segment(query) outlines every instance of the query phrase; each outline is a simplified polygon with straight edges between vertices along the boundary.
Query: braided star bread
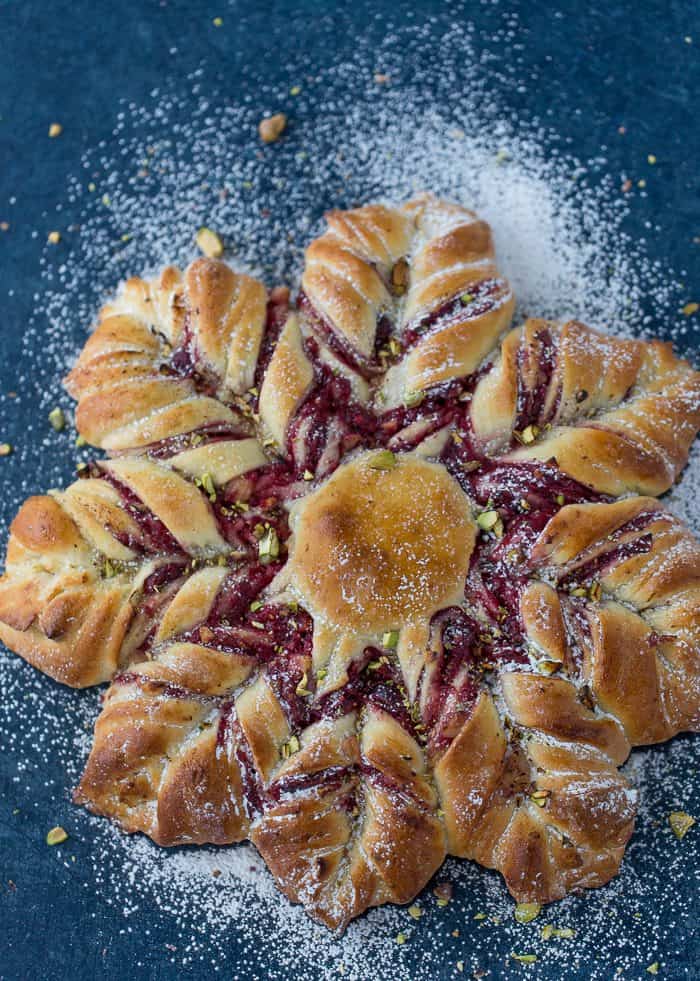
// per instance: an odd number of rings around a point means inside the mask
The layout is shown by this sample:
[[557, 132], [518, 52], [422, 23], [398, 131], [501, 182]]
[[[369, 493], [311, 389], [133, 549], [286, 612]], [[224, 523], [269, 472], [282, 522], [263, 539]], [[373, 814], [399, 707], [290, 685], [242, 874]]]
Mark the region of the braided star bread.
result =
[[310, 246], [296, 302], [217, 261], [198, 259], [183, 273], [169, 267], [153, 281], [131, 280], [102, 314], [68, 380], [80, 432], [108, 456], [84, 467], [70, 488], [27, 500], [13, 523], [0, 590], [0, 639], [51, 677], [77, 687], [110, 681], [76, 800], [163, 845], [253, 841], [285, 894], [330, 927], [341, 928], [373, 904], [410, 901], [451, 853], [499, 870], [518, 901], [548, 902], [615, 876], [633, 827], [637, 795], [619, 770], [632, 748], [700, 728], [700, 545], [656, 499], [678, 476], [700, 423], [700, 376], [663, 344], [607, 337], [581, 324], [531, 320], [509, 332], [514, 296], [496, 268], [489, 227], [466, 209], [424, 195], [399, 208], [374, 205], [328, 215], [328, 230]]

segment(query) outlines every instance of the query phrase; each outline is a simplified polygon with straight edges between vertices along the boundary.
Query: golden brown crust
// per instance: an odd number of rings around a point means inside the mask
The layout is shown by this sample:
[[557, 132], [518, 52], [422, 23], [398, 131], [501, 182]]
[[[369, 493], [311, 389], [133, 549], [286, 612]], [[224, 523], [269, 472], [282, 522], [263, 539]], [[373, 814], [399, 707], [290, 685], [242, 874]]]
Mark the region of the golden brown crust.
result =
[[385, 350], [376, 351], [379, 325], [389, 325], [393, 334], [390, 349], [395, 355], [394, 344], [402, 355], [389, 369], [377, 391], [378, 410], [395, 407], [417, 393], [471, 374], [491, 350], [513, 315], [514, 301], [509, 285], [499, 277], [495, 264], [492, 238], [488, 225], [465, 208], [423, 194], [397, 209], [375, 204], [328, 216], [328, 230], [308, 248], [302, 284], [306, 302], [301, 308], [302, 329], [313, 334], [323, 343], [329, 340], [326, 332], [366, 368], [380, 358], [374, 369], [386, 370]]
[[660, 493], [676, 478], [700, 421], [700, 378], [664, 344], [606, 338], [575, 321], [561, 325], [532, 320], [506, 336], [493, 364], [488, 361], [512, 314], [513, 296], [496, 269], [489, 227], [461, 206], [422, 196], [400, 207], [374, 205], [328, 215], [328, 230], [309, 247], [298, 310], [287, 317], [287, 290], [272, 291], [218, 262], [198, 260], [182, 274], [171, 266], [152, 282], [134, 278], [107, 308], [66, 384], [77, 397], [80, 432], [113, 454], [64, 491], [28, 500], [13, 523], [0, 590], [0, 639], [55, 678], [76, 686], [111, 680], [76, 800], [163, 845], [254, 841], [284, 893], [329, 927], [341, 928], [372, 905], [411, 900], [450, 852], [499, 870], [516, 899], [543, 903], [607, 881], [617, 872], [633, 823], [637, 797], [618, 770], [632, 747], [700, 728], [700, 544], [651, 497], [604, 500], [601, 494]]
[[130, 584], [121, 577], [108, 580], [102, 578], [88, 541], [81, 536], [79, 528], [55, 498], [34, 496], [26, 502], [11, 525], [6, 572], [0, 579], [0, 639], [28, 661], [58, 681], [74, 686], [92, 685], [108, 679], [115, 672], [122, 643], [131, 619], [132, 609], [129, 603]]
[[131, 674], [123, 676], [109, 691], [95, 730], [95, 743], [74, 799], [97, 813], [110, 815], [128, 832], [143, 831], [160, 844], [201, 843], [226, 844], [246, 837], [249, 823], [244, 804], [240, 771], [236, 757], [235, 743], [225, 723], [219, 703], [188, 695], [186, 690], [174, 697], [160, 682], [139, 675], [139, 665]]
[[[484, 692], [470, 719], [435, 767], [435, 776], [445, 817], [450, 852], [500, 870], [514, 898], [521, 902], [549, 902], [565, 895], [574, 887], [602, 885], [616, 873], [633, 827], [635, 797], [609, 757], [586, 747], [587, 743], [614, 749], [618, 759], [627, 755], [623, 737], [610, 728], [614, 723], [600, 722], [578, 707], [574, 723], [569, 714], [577, 699], [567, 682], [511, 674], [504, 676], [504, 694], [513, 723], [524, 728], [519, 743], [509, 742], [492, 698]], [[530, 703], [533, 685], [539, 686], [545, 703], [539, 710]], [[571, 741], [577, 730], [586, 738]], [[556, 695], [546, 691], [556, 687]]]
[[78, 430], [89, 442], [111, 451], [133, 449], [209, 426], [243, 427], [244, 418], [229, 407], [234, 396], [240, 396], [252, 385], [267, 314], [267, 296], [263, 285], [247, 276], [235, 273], [219, 260], [198, 259], [182, 274], [170, 266], [155, 281], [129, 280], [119, 297], [101, 310], [100, 321], [64, 384], [78, 401], [76, 416]]
[[574, 505], [563, 508], [544, 528], [531, 553], [538, 575], [553, 576], [564, 581], [571, 618], [582, 624], [575, 637], [583, 655], [581, 675], [601, 708], [619, 720], [633, 746], [664, 740], [681, 731], [700, 729], [700, 545], [681, 523], [651, 498], [632, 498], [613, 503]]
[[493, 369], [477, 386], [472, 402], [471, 419], [475, 437], [487, 452], [516, 460], [555, 460], [560, 469], [602, 493], [617, 495], [626, 493], [659, 494], [669, 488], [687, 461], [689, 447], [700, 425], [700, 374], [673, 355], [670, 345], [655, 341], [626, 340], [605, 336], [575, 321], [561, 324], [529, 319], [522, 328], [512, 331], [504, 341]]
[[[154, 617], [162, 617], [155, 638], [182, 631], [189, 610], [191, 624], [196, 622], [197, 603], [203, 618], [216, 597], [216, 588], [230, 571], [231, 545], [221, 536], [206, 487], [201, 484], [204, 471], [191, 467], [191, 479], [182, 478], [172, 466], [172, 460], [156, 462], [140, 457], [104, 462], [94, 477], [78, 480], [65, 491], [28, 499], [11, 526], [5, 574], [0, 579], [0, 638], [17, 653], [55, 679], [79, 688], [110, 680], [118, 667], [129, 662], [141, 643], [140, 628], [143, 582], [169, 561], [182, 564], [182, 576], [175, 591], [161, 593], [159, 605], [147, 614], [146, 634], [152, 630]], [[126, 508], [127, 502], [137, 501], [141, 522], [156, 519], [162, 529], [160, 541], [154, 542]], [[212, 564], [187, 581], [189, 560]], [[238, 441], [232, 441], [231, 458], [241, 461], [236, 449]], [[215, 444], [226, 457], [226, 441]]]
[[[344, 928], [350, 920], [374, 904], [409, 901], [439, 867], [445, 856], [444, 834], [435, 812], [436, 796], [427, 779], [424, 757], [417, 743], [388, 714], [370, 710], [357, 739], [348, 743], [342, 761], [347, 767], [349, 751], [355, 768], [339, 783], [309, 794], [299, 794], [267, 810], [250, 835], [286, 894], [294, 901], [302, 901], [310, 912], [331, 928]], [[362, 760], [367, 776], [357, 768]]]
[[466, 495], [441, 466], [407, 455], [395, 461], [389, 456], [389, 470], [381, 453], [369, 452], [337, 471], [316, 493], [304, 499], [293, 520], [295, 535], [289, 568], [294, 587], [307, 608], [335, 626], [375, 635], [405, 623], [424, 618], [460, 599], [476, 532]]

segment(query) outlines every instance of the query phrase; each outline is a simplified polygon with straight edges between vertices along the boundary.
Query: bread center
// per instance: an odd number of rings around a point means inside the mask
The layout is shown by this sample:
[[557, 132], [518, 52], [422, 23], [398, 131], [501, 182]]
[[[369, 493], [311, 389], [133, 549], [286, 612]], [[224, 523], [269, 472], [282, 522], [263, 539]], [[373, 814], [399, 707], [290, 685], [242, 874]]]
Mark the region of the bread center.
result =
[[371, 451], [339, 468], [325, 484], [302, 501], [292, 519], [294, 538], [290, 559], [292, 580], [308, 608], [331, 624], [367, 633], [389, 630], [428, 616], [439, 609], [463, 598], [464, 584], [477, 532], [465, 494], [443, 466], [409, 455], [395, 456], [387, 451]]

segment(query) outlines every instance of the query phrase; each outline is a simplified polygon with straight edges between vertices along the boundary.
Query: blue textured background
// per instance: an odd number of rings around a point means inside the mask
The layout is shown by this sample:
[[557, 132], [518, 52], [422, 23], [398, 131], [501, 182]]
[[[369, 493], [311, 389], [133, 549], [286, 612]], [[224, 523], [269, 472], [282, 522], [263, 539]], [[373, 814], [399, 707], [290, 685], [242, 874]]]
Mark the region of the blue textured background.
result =
[[[522, 92], [511, 80], [511, 49], [507, 46], [491, 52], [500, 62], [500, 101], [527, 120], [539, 118], [557, 130], [582, 159], [605, 151], [609, 173], [629, 172], [648, 177], [647, 198], [638, 200], [625, 225], [635, 239], [645, 236], [649, 220], [662, 226], [649, 245], [650, 256], [685, 272], [689, 295], [700, 292], [700, 128], [696, 117], [700, 85], [700, 8], [696, 0], [629, 0], [625, 3], [531, 2], [452, 4], [354, 0], [350, 3], [218, 3], [205, 0], [26, 0], [20, 4], [0, 0], [0, 221], [10, 221], [10, 232], [0, 233], [0, 392], [16, 387], [23, 328], [41, 288], [39, 258], [52, 212], [85, 149], [109, 138], [121, 96], [140, 104], [165, 79], [203, 67], [203, 83], [239, 95], [244, 73], [254, 66], [259, 76], [287, 85], [297, 69], [319, 69], [352, 56], [357, 37], [379, 42], [393, 25], [435, 17], [435, 37], [453, 20], [468, 17], [489, 38], [509, 11], [518, 13], [519, 73], [533, 80]], [[17, 797], [12, 756], [0, 747], [0, 979], [168, 977], [183, 976], [163, 959], [163, 945], [172, 938], [166, 925], [151, 923], [152, 933], [119, 934], [124, 921], [85, 887], [78, 868], [68, 873], [43, 844], [48, 815], [42, 809], [42, 780], [34, 779], [31, 791], [39, 805], [18, 818], [11, 814]], [[687, 934], [662, 975], [667, 978], [698, 978], [698, 933]], [[0, 438], [18, 442], [32, 408], [4, 404]], [[398, 57], [392, 73], [396, 85], [410, 78], [413, 66]], [[46, 140], [48, 123], [60, 119], [65, 133], [59, 140]], [[2, 485], [19, 477], [13, 459], [3, 462]], [[0, 518], [3, 530], [9, 517], [9, 494], [0, 494]], [[425, 59], [439, 75], [440, 50], [425, 51]], [[649, 151], [659, 158], [652, 177], [645, 163]], [[48, 823], [70, 818], [68, 802], [64, 814], [50, 813]], [[692, 877], [677, 886], [683, 895], [695, 888]], [[313, 99], [306, 103], [306, 114], [324, 111]], [[615, 137], [620, 122], [628, 126], [625, 140]], [[217, 14], [226, 19], [222, 30], [211, 27]], [[62, 224], [75, 218], [66, 202]], [[60, 698], [60, 690], [48, 682], [46, 691]], [[180, 50], [175, 63], [169, 52], [174, 45]], [[521, 968], [513, 968], [513, 976], [527, 976]], [[219, 976], [232, 976], [230, 964]], [[684, 353], [693, 355], [691, 339]], [[494, 964], [492, 978], [503, 969]]]

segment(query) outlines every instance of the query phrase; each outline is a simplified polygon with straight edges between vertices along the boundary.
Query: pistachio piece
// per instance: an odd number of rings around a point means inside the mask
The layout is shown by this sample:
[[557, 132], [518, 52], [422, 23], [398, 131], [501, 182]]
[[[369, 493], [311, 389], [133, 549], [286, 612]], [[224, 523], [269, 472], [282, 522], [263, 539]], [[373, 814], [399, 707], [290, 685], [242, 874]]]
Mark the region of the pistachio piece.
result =
[[219, 235], [208, 227], [202, 226], [196, 234], [195, 239], [197, 246], [204, 255], [209, 258], [218, 258], [223, 255], [224, 249], [223, 241]]
[[49, 412], [48, 417], [50, 424], [55, 431], [62, 431], [65, 427], [65, 415], [61, 407], [56, 407]]
[[369, 462], [370, 469], [377, 470], [382, 470], [386, 471], [394, 469], [397, 463], [397, 459], [394, 453], [388, 450], [382, 450], [374, 455]]
[[541, 905], [537, 903], [532, 902], [530, 903], [520, 903], [516, 905], [514, 912], [514, 917], [518, 923], [526, 924], [530, 922], [539, 916], [541, 909]]
[[696, 819], [686, 812], [680, 811], [669, 813], [668, 819], [671, 829], [678, 840], [682, 840], [690, 829], [696, 823]]
[[46, 836], [46, 844], [50, 846], [55, 846], [67, 840], [69, 836], [63, 827], [59, 826], [56, 826], [49, 831]]

